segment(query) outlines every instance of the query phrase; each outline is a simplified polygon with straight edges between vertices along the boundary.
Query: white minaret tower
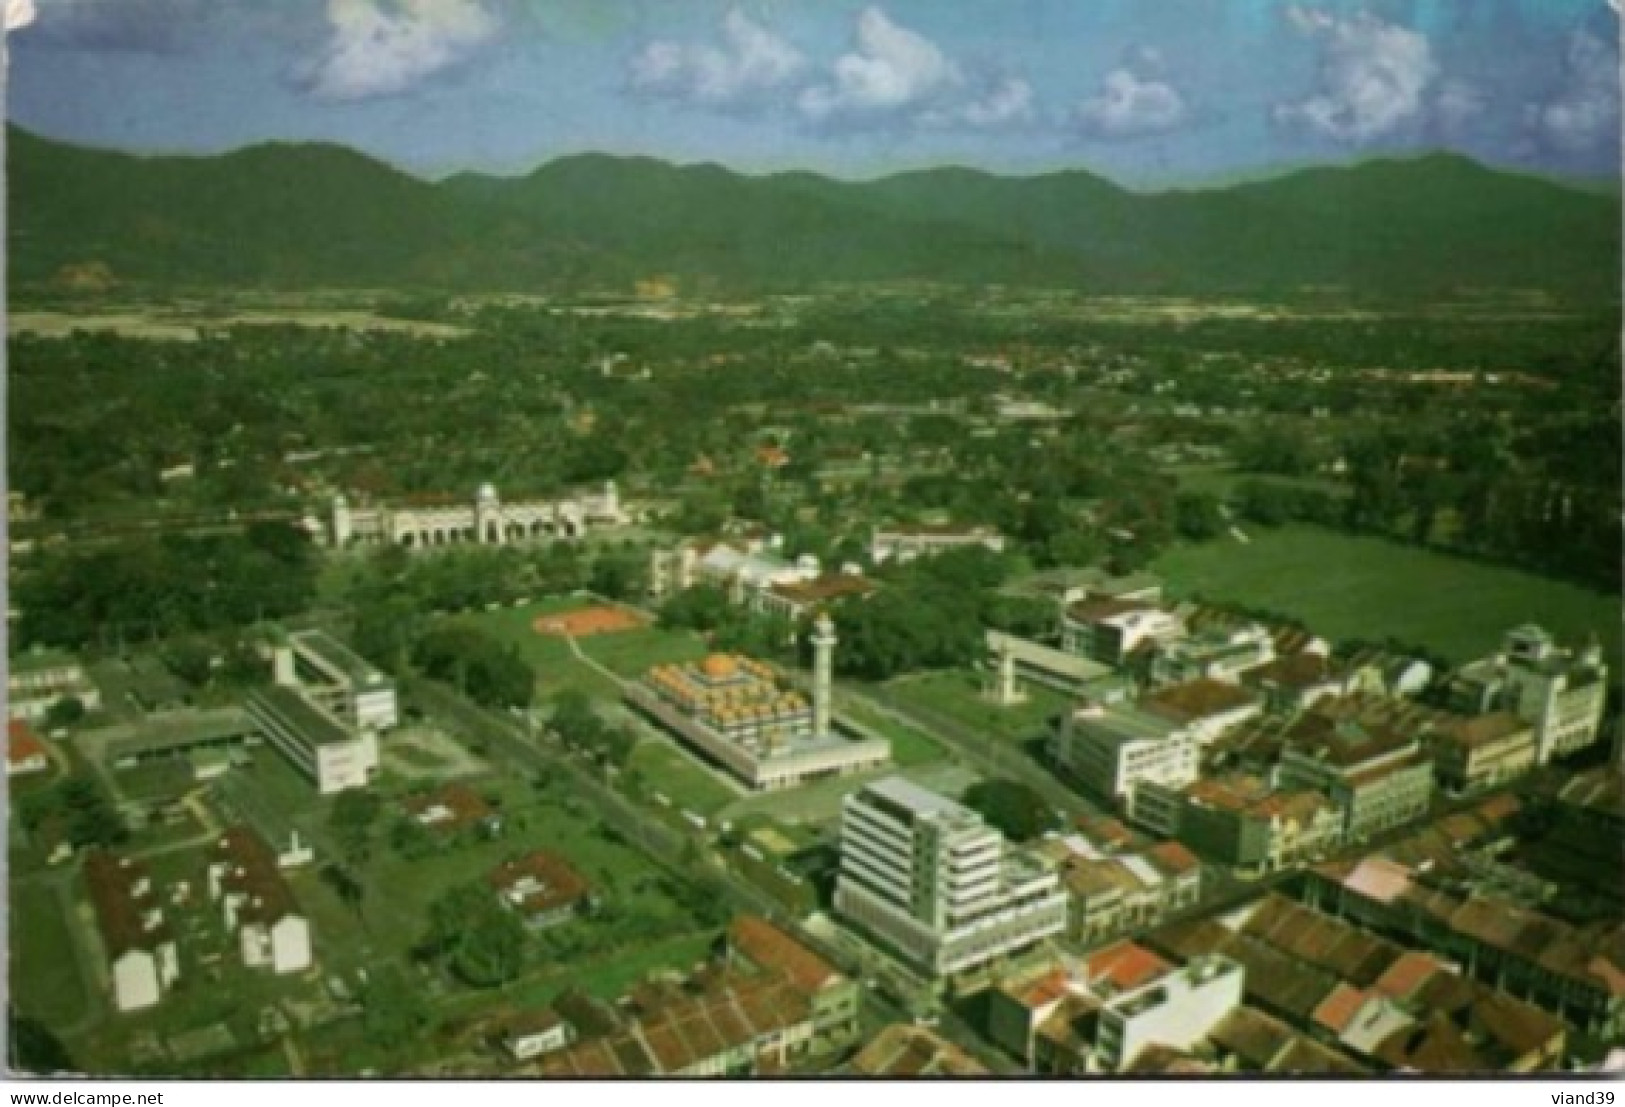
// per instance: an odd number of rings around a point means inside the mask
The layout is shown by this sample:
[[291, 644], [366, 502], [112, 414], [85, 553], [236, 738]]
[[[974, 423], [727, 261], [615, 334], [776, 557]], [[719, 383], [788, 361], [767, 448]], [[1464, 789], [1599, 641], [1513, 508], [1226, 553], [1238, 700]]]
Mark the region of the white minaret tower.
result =
[[831, 732], [832, 677], [833, 650], [837, 642], [834, 625], [826, 613], [820, 613], [814, 625], [814, 632], [811, 640], [814, 652], [813, 709], [814, 736], [823, 737]]
[[332, 535], [334, 547], [340, 549], [347, 547], [353, 534], [353, 524], [350, 508], [346, 497], [341, 494], [335, 494], [332, 504]]
[[488, 482], [481, 485], [476, 494], [475, 517], [476, 542], [499, 544], [503, 542], [500, 499], [494, 486]]

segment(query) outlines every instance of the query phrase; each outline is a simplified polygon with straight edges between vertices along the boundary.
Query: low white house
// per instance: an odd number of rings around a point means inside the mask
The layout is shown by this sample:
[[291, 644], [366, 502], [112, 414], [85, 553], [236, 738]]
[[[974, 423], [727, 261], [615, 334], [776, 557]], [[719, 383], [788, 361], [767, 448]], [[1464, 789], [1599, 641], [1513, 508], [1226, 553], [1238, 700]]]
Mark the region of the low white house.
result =
[[243, 964], [251, 968], [267, 968], [278, 974], [307, 970], [313, 963], [310, 921], [301, 913], [281, 873], [275, 851], [245, 827], [232, 827], [223, 834], [214, 847], [208, 872], [210, 900], [220, 903], [226, 927], [237, 932]]
[[576, 1040], [574, 1029], [556, 1012], [550, 1009], [526, 1012], [516, 1017], [505, 1026], [502, 1037], [503, 1046], [515, 1060], [527, 1060], [568, 1046]]
[[145, 867], [133, 859], [115, 857], [98, 849], [90, 851], [85, 858], [84, 873], [104, 950], [108, 959], [115, 1006], [122, 1013], [155, 1006], [180, 975], [175, 939], [163, 915], [161, 903]]

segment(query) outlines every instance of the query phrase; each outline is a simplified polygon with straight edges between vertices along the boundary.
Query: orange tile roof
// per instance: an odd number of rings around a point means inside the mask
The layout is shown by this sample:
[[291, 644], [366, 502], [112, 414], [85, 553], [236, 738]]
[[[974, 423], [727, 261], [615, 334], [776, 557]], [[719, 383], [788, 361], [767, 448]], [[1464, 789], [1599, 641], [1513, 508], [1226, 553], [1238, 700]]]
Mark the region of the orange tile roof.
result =
[[1346, 983], [1339, 983], [1332, 993], [1317, 1006], [1312, 1015], [1313, 1021], [1337, 1034], [1341, 1034], [1353, 1020], [1369, 998], [1366, 993]]
[[1147, 855], [1157, 867], [1172, 876], [1181, 876], [1200, 869], [1201, 865], [1200, 861], [1189, 849], [1179, 842], [1170, 840], [1161, 843], [1147, 851]]
[[526, 914], [543, 914], [582, 900], [589, 892], [589, 884], [562, 858], [545, 851], [535, 851], [521, 858], [504, 863], [488, 875], [488, 882], [497, 891], [505, 896], [519, 888], [528, 877], [540, 887], [523, 896], [522, 908]]
[[761, 968], [782, 972], [799, 991], [811, 995], [842, 981], [843, 977], [832, 965], [779, 927], [759, 916], [745, 915], [734, 918], [728, 929], [729, 942], [737, 952]]
[[1206, 678], [1202, 678], [1166, 687], [1145, 698], [1141, 705], [1157, 713], [1183, 720], [1201, 718], [1217, 715], [1258, 703], [1259, 699], [1256, 694], [1240, 686]]
[[20, 766], [37, 757], [47, 756], [47, 750], [43, 742], [26, 721], [19, 720], [11, 720], [8, 727], [7, 761], [9, 766]]
[[1123, 940], [1091, 955], [1085, 964], [1091, 985], [1100, 982], [1110, 983], [1117, 991], [1131, 991], [1161, 976], [1171, 970], [1172, 966], [1156, 954], [1133, 941]]
[[1411, 997], [1435, 974], [1444, 970], [1443, 963], [1433, 956], [1422, 951], [1408, 950], [1377, 979], [1374, 985], [1375, 991], [1399, 1002]]

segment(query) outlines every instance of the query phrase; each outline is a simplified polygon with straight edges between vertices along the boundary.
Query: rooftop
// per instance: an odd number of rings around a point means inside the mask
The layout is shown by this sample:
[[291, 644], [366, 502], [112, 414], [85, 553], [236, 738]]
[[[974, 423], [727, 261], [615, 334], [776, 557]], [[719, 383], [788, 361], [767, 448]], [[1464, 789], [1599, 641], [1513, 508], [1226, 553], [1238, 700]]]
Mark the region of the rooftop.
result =
[[563, 858], [545, 851], [535, 851], [522, 857], [502, 863], [488, 875], [488, 882], [507, 902], [526, 915], [546, 914], [579, 902], [589, 894], [590, 886]]
[[353, 685], [373, 687], [388, 684], [388, 677], [340, 641], [321, 630], [308, 630], [293, 633], [288, 637], [296, 649], [307, 652], [328, 667], [342, 673]]
[[18, 720], [11, 720], [8, 725], [7, 765], [15, 766], [24, 764], [33, 759], [47, 755], [47, 750], [43, 742], [26, 721]]
[[927, 1028], [902, 1024], [893, 1024], [886, 1027], [853, 1058], [850, 1068], [855, 1075], [876, 1078], [905, 1078], [931, 1076], [971, 1077], [988, 1075], [988, 1070], [958, 1047]]
[[160, 904], [144, 865], [134, 859], [114, 856], [98, 848], [94, 848], [86, 854], [83, 869], [100, 932], [110, 958], [115, 960], [131, 950], [150, 950], [172, 939], [167, 922], [162, 919]]
[[760, 968], [780, 972], [799, 990], [808, 995], [815, 994], [845, 979], [832, 965], [788, 933], [766, 919], [753, 915], [744, 915], [734, 918], [728, 929], [729, 943], [735, 951]]
[[276, 717], [299, 733], [304, 739], [315, 745], [338, 745], [356, 741], [356, 736], [341, 722], [313, 704], [295, 689], [281, 685], [272, 685], [256, 689], [251, 694], [251, 703], [257, 703], [270, 714]]
[[1206, 718], [1245, 708], [1259, 703], [1258, 695], [1238, 685], [1205, 678], [1200, 679], [1164, 687], [1141, 701], [1141, 706], [1153, 712], [1181, 721]]
[[221, 886], [226, 892], [244, 897], [237, 909], [237, 916], [242, 922], [272, 924], [289, 915], [298, 915], [299, 911], [291, 890], [282, 876], [275, 852], [254, 832], [243, 826], [235, 826], [228, 829], [217, 839], [211, 852], [211, 864], [223, 867], [220, 877]]

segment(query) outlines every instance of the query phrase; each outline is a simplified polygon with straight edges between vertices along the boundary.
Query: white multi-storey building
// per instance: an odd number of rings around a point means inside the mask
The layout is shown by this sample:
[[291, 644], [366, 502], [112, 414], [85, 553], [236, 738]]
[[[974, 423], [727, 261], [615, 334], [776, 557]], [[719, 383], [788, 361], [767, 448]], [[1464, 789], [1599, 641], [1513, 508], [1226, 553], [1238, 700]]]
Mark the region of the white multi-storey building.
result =
[[1502, 708], [1535, 725], [1536, 761], [1539, 765], [1587, 746], [1597, 739], [1605, 704], [1608, 669], [1595, 642], [1578, 651], [1557, 648], [1549, 633], [1533, 625], [1516, 628], [1505, 635], [1502, 652], [1464, 667], [1453, 679], [1450, 687], [1451, 707], [1469, 714], [1479, 714]]
[[1199, 745], [1190, 728], [1168, 717], [1128, 705], [1083, 704], [1068, 714], [1051, 743], [1054, 759], [1092, 793], [1132, 807], [1135, 788], [1146, 781], [1177, 789], [1196, 780], [1199, 772]]
[[353, 729], [305, 697], [298, 689], [279, 684], [251, 692], [248, 701], [248, 714], [258, 730], [306, 776], [315, 782], [319, 793], [325, 795], [369, 784], [379, 766], [377, 735], [370, 729]]
[[398, 722], [398, 706], [395, 682], [329, 634], [318, 629], [292, 633], [288, 639], [288, 655], [278, 654], [278, 683], [299, 685], [307, 697], [350, 726], [377, 731], [393, 728]]
[[1002, 835], [971, 810], [896, 776], [872, 783], [845, 799], [842, 813], [840, 870], [835, 901], [838, 914], [885, 941], [908, 959], [938, 977], [961, 973], [1065, 931], [1068, 905], [1054, 870], [1031, 855], [1007, 850]]
[[1207, 1037], [1220, 1022], [1242, 1004], [1244, 971], [1241, 965], [1218, 955], [1194, 959], [1181, 969], [1112, 999], [1100, 1012], [1096, 1042], [1096, 1063], [1103, 1071], [1121, 1072], [1147, 1047], [1158, 1046], [1187, 1051]]

